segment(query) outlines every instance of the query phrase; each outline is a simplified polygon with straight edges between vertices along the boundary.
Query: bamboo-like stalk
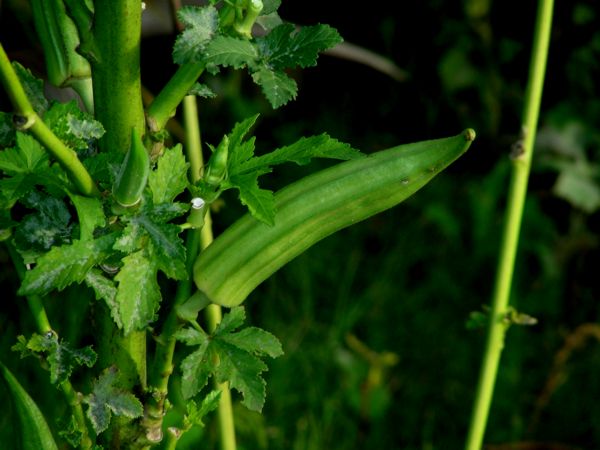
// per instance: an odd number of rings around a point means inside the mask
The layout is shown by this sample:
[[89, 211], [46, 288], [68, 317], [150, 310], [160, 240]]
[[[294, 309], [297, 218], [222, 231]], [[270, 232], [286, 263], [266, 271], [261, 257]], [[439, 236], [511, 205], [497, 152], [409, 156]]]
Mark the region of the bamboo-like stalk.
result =
[[553, 9], [553, 0], [539, 0], [525, 101], [522, 124], [522, 138], [511, 157], [512, 161], [512, 171], [503, 236], [489, 321], [485, 350], [465, 450], [481, 450], [501, 355], [504, 344], [507, 325], [505, 320], [508, 309], [518, 243], [525, 201], [542, 95], [550, 37]]

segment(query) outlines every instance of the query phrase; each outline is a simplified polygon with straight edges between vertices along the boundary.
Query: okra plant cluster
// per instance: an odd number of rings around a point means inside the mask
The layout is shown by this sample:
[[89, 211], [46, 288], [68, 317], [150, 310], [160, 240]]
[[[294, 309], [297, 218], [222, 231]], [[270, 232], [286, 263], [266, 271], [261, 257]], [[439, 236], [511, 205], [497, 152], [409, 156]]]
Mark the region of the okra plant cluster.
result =
[[[476, 135], [469, 129], [453, 137], [403, 145], [367, 156], [325, 134], [305, 138], [288, 145], [257, 156], [253, 130], [259, 120], [258, 114], [240, 121], [214, 146], [205, 165], [197, 141], [167, 148], [165, 126], [184, 98], [214, 96], [209, 87], [197, 81], [205, 71], [215, 75], [223, 68], [246, 70], [275, 109], [296, 98], [298, 86], [286, 70], [315, 66], [319, 53], [341, 42], [339, 34], [326, 24], [298, 28], [278, 17], [278, 0], [212, 0], [202, 7], [183, 6], [176, 17], [185, 27], [174, 42], [173, 59], [180, 68], [144, 111], [142, 104], [139, 62], [141, 0], [30, 0], [34, 23], [45, 54], [48, 83], [75, 88], [83, 103], [61, 103], [44, 97], [43, 83], [15, 61], [11, 63], [0, 45], [0, 79], [12, 103], [12, 110], [0, 113], [0, 194], [2, 239], [22, 280], [16, 294], [27, 299], [38, 331], [25, 330], [13, 347], [22, 357], [35, 356], [50, 373], [49, 382], [60, 390], [70, 413], [56, 433], [53, 418], [44, 418], [35, 402], [4, 364], [0, 368], [19, 419], [23, 449], [55, 449], [59, 443], [85, 449], [175, 447], [181, 435], [193, 427], [203, 425], [204, 416], [216, 408], [225, 408], [223, 396], [229, 387], [239, 392], [244, 406], [260, 412], [265, 401], [264, 358], [282, 355], [282, 347], [272, 334], [254, 327], [243, 327], [245, 312], [241, 305], [255, 287], [297, 255], [330, 234], [404, 201], [467, 150]], [[94, 326], [94, 344], [79, 349], [63, 339], [43, 305], [61, 300], [54, 293], [73, 286], [94, 294], [90, 309]], [[305, 164], [315, 157], [345, 161], [296, 182], [276, 193], [260, 187], [259, 178], [283, 163]], [[202, 237], [210, 225], [211, 205], [232, 188], [249, 211], [212, 242]], [[199, 312], [215, 305], [231, 308], [211, 326], [200, 325]], [[178, 426], [165, 429], [162, 418], [181, 397], [185, 411]], [[186, 355], [175, 369], [174, 352], [179, 343]], [[180, 384], [169, 384], [172, 373], [180, 377]]]

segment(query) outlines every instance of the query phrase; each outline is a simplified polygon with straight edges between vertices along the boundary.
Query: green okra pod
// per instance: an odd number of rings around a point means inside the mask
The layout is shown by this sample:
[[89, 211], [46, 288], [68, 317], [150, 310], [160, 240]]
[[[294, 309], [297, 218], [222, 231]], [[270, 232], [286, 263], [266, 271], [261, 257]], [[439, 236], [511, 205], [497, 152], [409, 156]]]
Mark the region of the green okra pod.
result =
[[294, 183], [275, 194], [277, 213], [274, 226], [270, 227], [258, 221], [248, 214], [241, 218], [220, 236], [197, 258], [194, 268], [194, 279], [197, 286], [212, 302], [229, 307], [240, 304], [259, 284], [292, 259], [314, 244], [332, 233], [394, 206], [401, 202], [429, 182], [432, 178], [466, 151], [475, 137], [475, 131], [468, 129], [458, 136], [403, 145], [379, 152], [364, 158], [344, 162], [309, 176]]
[[113, 187], [113, 195], [116, 201], [123, 207], [130, 207], [135, 205], [140, 201], [144, 189], [148, 180], [150, 169], [150, 162], [148, 153], [137, 130], [132, 127], [130, 147], [121, 166]]

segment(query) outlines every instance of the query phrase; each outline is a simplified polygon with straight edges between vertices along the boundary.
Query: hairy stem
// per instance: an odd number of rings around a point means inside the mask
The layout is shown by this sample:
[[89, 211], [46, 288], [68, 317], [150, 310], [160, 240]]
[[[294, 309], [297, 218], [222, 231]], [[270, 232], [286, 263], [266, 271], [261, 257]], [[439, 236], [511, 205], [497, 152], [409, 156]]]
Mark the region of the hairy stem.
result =
[[142, 5], [141, 0], [96, 0], [93, 30], [96, 54], [92, 62], [92, 70], [96, 117], [105, 127], [106, 133], [100, 141], [102, 151], [116, 150], [127, 152], [133, 127], [143, 136], [145, 130], [141, 91], [140, 62], [141, 21]]
[[76, 152], [64, 144], [45, 124], [35, 111], [25, 92], [23, 87], [6, 54], [0, 43], [0, 81], [4, 87], [22, 124], [19, 124], [22, 129], [28, 129], [46, 148], [49, 152], [61, 165], [67, 173], [79, 191], [85, 196], [98, 196], [99, 192], [90, 175], [77, 156]]
[[549, 45], [553, 8], [553, 0], [539, 0], [530, 68], [523, 115], [523, 132], [522, 143], [518, 147], [518, 154], [512, 155], [512, 171], [502, 244], [496, 278], [486, 344], [465, 450], [481, 450], [488, 417], [507, 326], [505, 320], [508, 307], [520, 230], [525, 200], [542, 94]]

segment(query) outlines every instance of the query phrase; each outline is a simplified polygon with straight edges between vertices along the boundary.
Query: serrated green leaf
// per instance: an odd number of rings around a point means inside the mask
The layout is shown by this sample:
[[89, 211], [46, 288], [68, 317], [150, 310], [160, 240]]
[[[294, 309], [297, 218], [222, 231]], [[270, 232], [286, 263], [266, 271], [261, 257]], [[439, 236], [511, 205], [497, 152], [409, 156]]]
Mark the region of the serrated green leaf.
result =
[[235, 38], [235, 37], [221, 35], [214, 38], [207, 44], [202, 57], [202, 61], [209, 65], [231, 67], [238, 69], [245, 67], [253, 67], [258, 56], [257, 50], [254, 44], [248, 40]]
[[245, 118], [242, 122], [236, 123], [232, 131], [228, 134], [229, 142], [229, 151], [228, 170], [235, 170], [236, 166], [249, 159], [254, 155], [255, 143], [254, 136], [244, 141], [244, 139], [256, 122], [259, 116], [258, 114]]
[[76, 209], [79, 220], [80, 232], [80, 240], [84, 241], [93, 239], [93, 233], [96, 228], [105, 226], [106, 220], [102, 204], [100, 200], [96, 198], [85, 197], [71, 193], [69, 196]]
[[248, 207], [249, 212], [257, 219], [271, 226], [275, 224], [275, 203], [272, 191], [259, 188], [258, 183], [258, 177], [261, 173], [256, 171], [249, 173], [230, 176], [229, 183], [239, 190], [239, 197], [241, 202]]
[[216, 32], [218, 28], [218, 11], [212, 6], [199, 7], [185, 6], [178, 10], [178, 19], [185, 25], [186, 29], [177, 37], [173, 51], [173, 59], [176, 64], [183, 64], [197, 62], [206, 44]]
[[18, 291], [18, 295], [27, 296], [35, 294], [44, 295], [54, 289], [62, 290], [71, 283], [81, 283], [92, 266], [103, 261], [110, 251], [115, 241], [115, 235], [106, 235], [92, 241], [73, 241], [72, 244], [53, 248], [47, 253], [39, 258], [35, 267], [27, 272]]
[[250, 327], [242, 329], [238, 332], [229, 334], [222, 336], [222, 340], [241, 349], [253, 354], [260, 355], [266, 355], [274, 358], [282, 355], [283, 352], [281, 344], [275, 336], [266, 331], [256, 327]]
[[130, 220], [113, 246], [114, 249], [128, 254], [133, 252], [142, 248], [143, 244], [143, 239], [146, 235], [144, 228], [136, 221]]
[[46, 359], [50, 367], [51, 381], [52, 384], [59, 384], [68, 379], [75, 367], [84, 365], [91, 368], [96, 362], [97, 356], [90, 346], [85, 347], [81, 349], [72, 349], [69, 344], [59, 340], [57, 334], [50, 332], [43, 335], [35, 334], [27, 341], [23, 336], [18, 336], [18, 343], [12, 347], [12, 351], [19, 351], [21, 354], [21, 358], [28, 356], [40, 356]]
[[9, 178], [0, 179], [0, 184], [1, 206], [7, 209], [11, 208], [18, 200], [29, 193], [34, 187], [36, 183], [35, 178], [24, 174], [20, 174]]
[[58, 246], [70, 243], [73, 226], [70, 222], [71, 216], [66, 204], [60, 199], [43, 194], [38, 191], [32, 190], [22, 198], [22, 203], [29, 208], [37, 210], [35, 212], [25, 215], [15, 229], [14, 237], [17, 248], [23, 257], [26, 264], [33, 262], [40, 255], [48, 251], [54, 246]]
[[123, 266], [115, 278], [118, 283], [116, 301], [119, 306], [119, 317], [126, 335], [135, 330], [143, 330], [154, 320], [161, 298], [160, 289], [156, 278], [157, 272], [156, 264], [150, 259], [145, 251], [141, 250], [123, 258]]
[[291, 100], [296, 98], [297, 92], [297, 85], [295, 81], [289, 77], [282, 71], [274, 71], [263, 65], [256, 71], [252, 73], [252, 78], [254, 82], [260, 86], [264, 94], [271, 104], [274, 109], [281, 107]]
[[90, 116], [86, 117], [83, 111], [79, 110], [84, 116], [68, 114], [67, 121], [70, 133], [77, 138], [87, 141], [100, 139], [105, 134], [105, 130], [103, 126], [100, 122], [95, 120]]
[[16, 147], [4, 150], [0, 154], [0, 170], [4, 171], [7, 175], [24, 174], [30, 174], [44, 169], [48, 167], [48, 156], [41, 145], [33, 137], [17, 131], [16, 136]]
[[193, 345], [204, 345], [208, 339], [208, 335], [202, 331], [192, 328], [183, 328], [175, 333], [174, 337], [178, 340], [190, 346]]
[[105, 370], [95, 382], [93, 386], [92, 393], [84, 398], [83, 402], [88, 405], [87, 415], [91, 422], [95, 432], [99, 434], [106, 430], [109, 426], [112, 414], [129, 418], [135, 418], [143, 416], [143, 404], [131, 393], [123, 390], [116, 387], [118, 379], [117, 370], [113, 367]]
[[164, 223], [181, 216], [188, 212], [190, 208], [190, 204], [186, 203], [176, 202], [163, 203], [156, 205], [151, 205], [149, 201], [144, 205], [143, 214], [145, 215], [153, 221], [157, 222]]
[[211, 345], [210, 340], [206, 339], [198, 345], [198, 349], [182, 360], [181, 365], [182, 377], [181, 381], [182, 393], [186, 400], [191, 398], [197, 394], [207, 383], [210, 375], [214, 369], [215, 357], [210, 349]]
[[93, 289], [97, 300], [104, 300], [109, 309], [111, 316], [118, 327], [123, 329], [123, 325], [121, 319], [119, 305], [116, 300], [117, 289], [114, 282], [104, 276], [100, 270], [96, 269], [91, 269], [86, 275], [84, 280], [86, 285]]
[[0, 373], [5, 381], [15, 406], [16, 416], [19, 422], [20, 427], [21, 445], [21, 450], [57, 450], [57, 447], [47, 423], [42, 413], [32, 398], [27, 393], [8, 369], [0, 362]]
[[43, 81], [33, 76], [33, 75], [29, 69], [27, 69], [17, 62], [12, 62], [12, 65], [20, 80], [27, 96], [33, 108], [38, 115], [42, 116], [48, 108], [49, 104], [44, 94]]
[[327, 25], [316, 25], [303, 27], [298, 30], [293, 24], [286, 23], [274, 28], [268, 35], [256, 38], [256, 43], [262, 59], [271, 67], [278, 70], [300, 66], [301, 68], [316, 66], [318, 53], [334, 46], [342, 41], [339, 32]]
[[217, 94], [209, 87], [205, 84], [195, 83], [189, 91], [188, 90], [188, 95], [193, 95], [204, 98], [214, 98]]
[[148, 182], [153, 195], [153, 200], [154, 204], [170, 202], [187, 187], [187, 172], [189, 164], [185, 160], [180, 144], [170, 149], [167, 149], [159, 160], [156, 169], [150, 173]]
[[348, 144], [339, 141], [330, 137], [326, 133], [321, 135], [309, 137], [304, 137], [291, 145], [279, 148], [270, 153], [249, 160], [240, 164], [239, 166], [232, 170], [234, 174], [257, 170], [267, 166], [271, 166], [289, 162], [293, 162], [300, 165], [307, 164], [313, 158], [328, 158], [342, 160], [347, 160], [359, 158], [364, 156], [360, 151], [353, 148]]
[[211, 337], [207, 336], [196, 329], [187, 328], [177, 333], [177, 339], [184, 342], [188, 345], [198, 345], [198, 349], [185, 358], [182, 363], [182, 390], [185, 398], [189, 399], [198, 393], [206, 384], [209, 377], [214, 376], [218, 382], [229, 381], [230, 386], [242, 393], [244, 399], [242, 403], [252, 410], [260, 411], [264, 403], [265, 395], [265, 383], [260, 374], [267, 370], [267, 366], [260, 360], [258, 356], [268, 355], [274, 357], [282, 354], [281, 346], [275, 337], [265, 331], [253, 327], [237, 332], [233, 331], [242, 325], [245, 318], [245, 311], [243, 307], [234, 307], [224, 317]]
[[63, 343], [57, 343], [56, 347], [48, 356], [48, 361], [50, 365], [51, 373], [51, 383], [55, 384], [59, 384], [66, 380], [70, 377], [73, 370], [76, 366], [84, 365], [91, 368], [95, 363], [97, 356], [90, 346], [79, 349], [72, 349]]
[[234, 346], [222, 340], [214, 340], [213, 347], [219, 358], [219, 363], [216, 369], [216, 376], [217, 382], [223, 382], [228, 381], [231, 388], [235, 389], [241, 393], [243, 397], [242, 404], [251, 410], [260, 412], [264, 404], [266, 393], [266, 383], [260, 374], [267, 370], [267, 366], [258, 358], [249, 353]]
[[182, 241], [179, 237], [181, 229], [178, 225], [159, 223], [151, 221], [147, 216], [139, 216], [133, 220], [140, 224], [147, 232], [153, 244], [151, 252], [156, 265], [162, 271], [170, 278], [179, 280], [184, 279], [188, 276], [185, 264], [186, 258], [186, 251]]
[[230, 311], [224, 315], [221, 321], [216, 328], [214, 334], [216, 336], [223, 336], [234, 331], [236, 329], [243, 325], [246, 318], [245, 309], [243, 306], [238, 306], [230, 309]]
[[221, 395], [221, 390], [213, 390], [207, 394], [207, 395], [202, 401], [201, 405], [199, 407], [196, 402], [192, 400], [188, 400], [186, 403], [187, 413], [184, 420], [191, 425], [194, 425], [204, 427], [203, 418], [209, 413], [218, 407]]

